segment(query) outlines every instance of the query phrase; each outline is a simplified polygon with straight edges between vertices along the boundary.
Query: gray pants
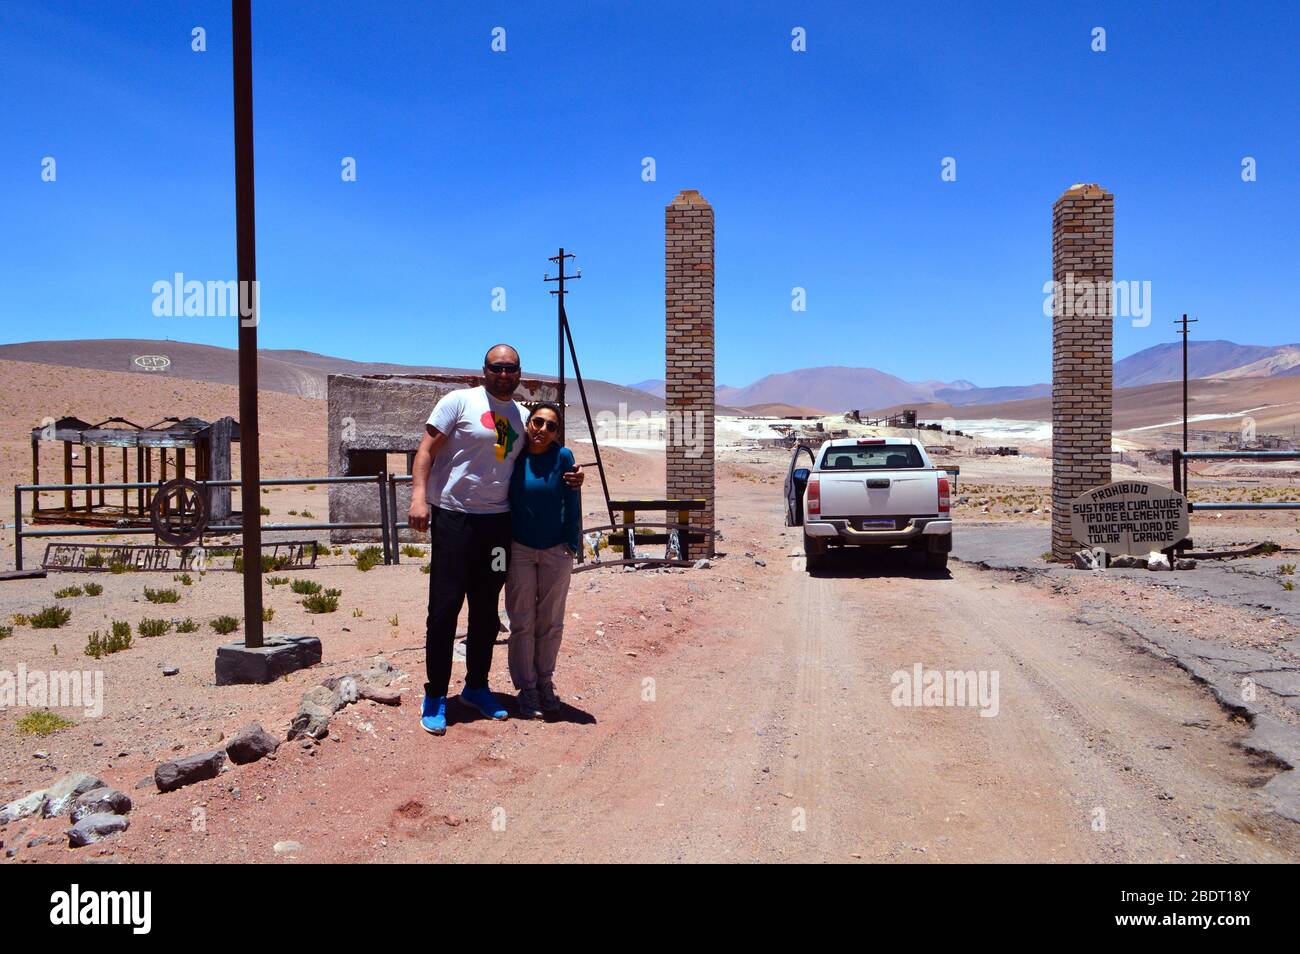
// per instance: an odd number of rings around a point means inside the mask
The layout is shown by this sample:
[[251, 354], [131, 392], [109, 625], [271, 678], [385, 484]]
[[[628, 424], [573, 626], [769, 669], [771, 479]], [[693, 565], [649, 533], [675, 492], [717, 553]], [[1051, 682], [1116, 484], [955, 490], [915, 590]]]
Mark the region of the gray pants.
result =
[[505, 604], [510, 623], [508, 658], [510, 673], [515, 688], [520, 691], [536, 689], [540, 685], [551, 685], [562, 636], [566, 600], [573, 563], [573, 554], [564, 543], [541, 551], [513, 540], [505, 591]]

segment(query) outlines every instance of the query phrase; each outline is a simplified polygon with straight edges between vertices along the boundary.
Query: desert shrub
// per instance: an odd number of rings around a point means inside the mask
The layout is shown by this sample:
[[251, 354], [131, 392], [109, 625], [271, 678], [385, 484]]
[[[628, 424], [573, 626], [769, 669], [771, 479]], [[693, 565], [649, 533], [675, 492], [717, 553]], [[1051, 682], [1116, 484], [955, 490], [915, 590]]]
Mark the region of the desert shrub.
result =
[[53, 595], [57, 599], [81, 596], [83, 592], [82, 588], [77, 585], [72, 585], [55, 591]]
[[262, 617], [264, 622], [269, 622], [273, 619], [275, 612], [274, 607], [263, 607]]
[[[274, 555], [260, 554], [261, 573], [265, 574], [287, 568], [292, 561], [288, 555]], [[233, 560], [233, 568], [235, 572], [242, 573], [243, 569], [243, 561], [242, 554], [236, 553]]]
[[321, 590], [321, 584], [317, 582], [300, 578], [294, 578], [290, 585], [292, 592], [302, 595], [318, 594]]
[[308, 510], [303, 509], [298, 516], [308, 519], [314, 519], [314, 513]]
[[400, 549], [400, 553], [404, 556], [415, 558], [421, 558], [425, 556], [425, 552], [422, 548], [412, 544], [404, 544]]
[[239, 621], [234, 617], [227, 615], [222, 615], [210, 621], [211, 626], [219, 635], [227, 635], [237, 630], [239, 626]]
[[94, 596], [98, 596], [102, 594], [103, 590], [103, 585], [96, 583], [87, 583], [84, 587], [85, 595]]
[[71, 616], [71, 610], [65, 607], [51, 606], [43, 609], [30, 617], [30, 623], [35, 628], [59, 628], [66, 624]]
[[1279, 566], [1278, 574], [1287, 575], [1294, 575], [1297, 565], [1288, 563]]
[[354, 608], [351, 614], [353, 618], [359, 618], [363, 616], [363, 611], [359, 608]]
[[291, 509], [287, 511], [288, 515], [294, 516], [298, 516], [298, 511], [295, 509]]
[[140, 621], [137, 627], [138, 634], [143, 637], [156, 637], [161, 636], [169, 632], [173, 625], [170, 620], [145, 618]]
[[99, 551], [95, 551], [85, 557], [84, 565], [91, 567], [102, 567], [105, 561], [103, 555]]
[[0, 640], [8, 638], [13, 635], [13, 626], [7, 625], [0, 625]]
[[153, 589], [145, 586], [144, 591], [145, 600], [155, 604], [170, 604], [178, 602], [180, 597], [178, 591], [170, 588], [166, 589]]
[[420, 572], [427, 575], [431, 572], [431, 565], [426, 563], [420, 567]]
[[308, 595], [301, 601], [305, 611], [314, 614], [334, 613], [337, 609], [341, 591], [337, 589], [326, 589], [322, 592]]
[[383, 552], [381, 547], [377, 546], [368, 546], [356, 555], [356, 565], [357, 569], [363, 572], [368, 571], [381, 562], [383, 558]]
[[181, 621], [176, 624], [176, 631], [179, 633], [192, 633], [198, 631], [198, 624], [191, 618], [187, 618]]
[[129, 649], [132, 642], [132, 636], [129, 625], [125, 623], [125, 630], [115, 623], [112, 632], [102, 635], [98, 629], [91, 633], [84, 651], [85, 655], [98, 659], [104, 656]]
[[134, 565], [118, 560], [114, 560], [109, 565], [109, 570], [115, 575], [131, 572], [134, 570]]
[[269, 516], [271, 512], [269, 507], [264, 506], [260, 506], [259, 509], [261, 516]]
[[399, 624], [398, 614], [394, 614], [393, 616], [389, 618], [389, 622], [391, 626], [397, 627]]
[[115, 621], [111, 622], [111, 635], [118, 640], [126, 640], [129, 642], [131, 635], [131, 627], [128, 621]]
[[21, 734], [48, 735], [55, 731], [72, 726], [74, 722], [47, 710], [42, 710], [38, 712], [31, 712], [19, 719], [16, 725], [18, 730]]
[[285, 584], [289, 582], [289, 578], [280, 576], [269, 576], [266, 581], [269, 586], [274, 587]]
[[186, 586], [192, 585], [193, 580], [189, 573], [186, 572], [173, 576], [173, 580], [181, 583]]

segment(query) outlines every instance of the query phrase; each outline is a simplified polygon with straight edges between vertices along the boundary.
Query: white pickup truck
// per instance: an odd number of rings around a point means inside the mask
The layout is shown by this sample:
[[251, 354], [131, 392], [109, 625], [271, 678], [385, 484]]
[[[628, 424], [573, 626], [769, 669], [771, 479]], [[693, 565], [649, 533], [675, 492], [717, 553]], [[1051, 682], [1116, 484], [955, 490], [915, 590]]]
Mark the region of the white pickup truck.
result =
[[[787, 526], [802, 526], [807, 570], [822, 569], [830, 546], [898, 547], [923, 553], [929, 570], [945, 570], [952, 543], [949, 471], [934, 466], [920, 441], [902, 438], [847, 439], [825, 441], [815, 453], [806, 444], [795, 447], [785, 485]], [[811, 467], [798, 467], [801, 453], [809, 454]]]

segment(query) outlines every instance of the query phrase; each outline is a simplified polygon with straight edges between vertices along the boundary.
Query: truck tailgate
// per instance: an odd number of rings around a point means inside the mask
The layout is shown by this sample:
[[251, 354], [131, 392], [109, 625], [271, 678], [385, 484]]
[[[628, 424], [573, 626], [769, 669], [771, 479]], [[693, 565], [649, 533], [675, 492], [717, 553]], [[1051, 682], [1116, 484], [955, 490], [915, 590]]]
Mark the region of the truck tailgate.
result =
[[854, 516], [919, 516], [936, 514], [938, 507], [938, 472], [908, 470], [844, 473], [820, 472], [821, 516], [827, 518]]

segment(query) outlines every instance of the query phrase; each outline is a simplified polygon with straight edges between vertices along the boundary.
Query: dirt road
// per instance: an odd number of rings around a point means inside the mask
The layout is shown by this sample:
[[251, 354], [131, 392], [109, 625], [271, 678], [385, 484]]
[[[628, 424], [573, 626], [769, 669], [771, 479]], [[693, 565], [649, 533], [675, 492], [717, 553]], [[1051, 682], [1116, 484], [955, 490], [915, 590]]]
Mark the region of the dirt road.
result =
[[[557, 684], [572, 706], [556, 723], [472, 721], [454, 704], [448, 736], [432, 739], [416, 723], [423, 671], [423, 647], [406, 632], [397, 645], [364, 631], [329, 639], [324, 671], [297, 674], [262, 720], [276, 732], [304, 687], [379, 647], [405, 673], [403, 704], [395, 709], [362, 702], [335, 715], [330, 739], [310, 748], [287, 742], [276, 757], [167, 795], [131, 787], [153, 762], [126, 757], [105, 777], [137, 798], [130, 831], [78, 853], [53, 842], [24, 849], [19, 861], [84, 860], [98, 853], [120, 861], [1295, 861], [1300, 855], [1296, 827], [1268, 813], [1254, 789], [1276, 771], [1232, 745], [1247, 731], [1183, 671], [1077, 619], [1078, 606], [1046, 579], [953, 563], [950, 573], [929, 576], [914, 565], [844, 555], [821, 577], [804, 572], [796, 532], [780, 527], [778, 494], [740, 481], [724, 484], [723, 555], [710, 569], [665, 573], [600, 570], [575, 576]], [[972, 705], [896, 705], [900, 671], [908, 683], [916, 665], [926, 670], [972, 672], [985, 678], [986, 697]], [[405, 565], [375, 571], [371, 584], [388, 606], [417, 599], [427, 578]], [[508, 693], [504, 644], [498, 646], [492, 687]], [[31, 830], [56, 834], [63, 826], [52, 820]], [[215, 710], [201, 717], [231, 731]]]

